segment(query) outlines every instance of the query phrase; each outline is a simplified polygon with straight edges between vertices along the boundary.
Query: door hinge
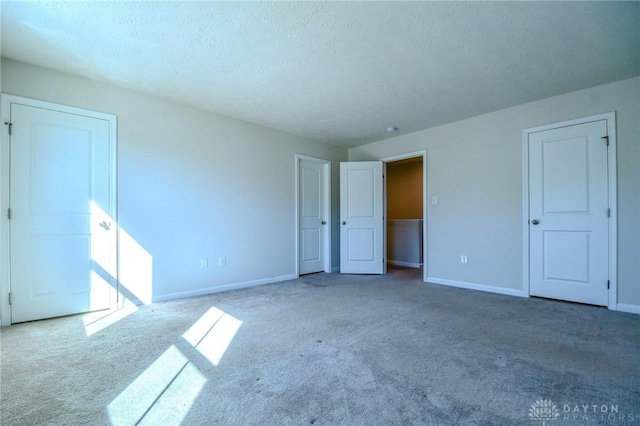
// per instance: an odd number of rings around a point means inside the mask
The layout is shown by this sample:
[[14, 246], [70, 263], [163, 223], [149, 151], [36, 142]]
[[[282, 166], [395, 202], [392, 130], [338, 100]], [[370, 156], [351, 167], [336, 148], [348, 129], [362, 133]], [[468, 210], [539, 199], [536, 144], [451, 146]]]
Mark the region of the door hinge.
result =
[[610, 280], [608, 280], [607, 283], [607, 289], [610, 289]]
[[7, 215], [7, 216], [10, 221], [11, 217], [11, 210], [12, 209], [8, 208]]
[[600, 139], [604, 139], [607, 147], [609, 146], [609, 137], [607, 136], [605, 136]]
[[10, 122], [5, 122], [4, 124], [8, 126], [8, 132], [10, 136], [12, 133], [12, 123]]
[[611, 216], [611, 209], [609, 208], [608, 207], [607, 212], [608, 218], [612, 217]]
[[8, 296], [8, 299], [9, 305], [12, 305], [13, 301], [13, 297], [11, 291]]

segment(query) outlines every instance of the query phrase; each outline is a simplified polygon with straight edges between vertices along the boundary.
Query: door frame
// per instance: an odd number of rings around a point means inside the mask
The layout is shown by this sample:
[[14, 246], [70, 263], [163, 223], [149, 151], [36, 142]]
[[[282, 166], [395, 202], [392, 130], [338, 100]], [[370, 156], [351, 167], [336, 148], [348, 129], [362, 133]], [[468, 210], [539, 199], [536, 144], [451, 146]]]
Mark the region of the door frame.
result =
[[[423, 228], [422, 232], [423, 270], [423, 282], [427, 282], [428, 272], [428, 242], [427, 238], [428, 234], [428, 214], [427, 209], [428, 205], [427, 200], [427, 149], [423, 150], [417, 151], [387, 157], [380, 159], [383, 163], [383, 172], [385, 176], [384, 183], [384, 192], [383, 197], [384, 201], [384, 230], [385, 234], [384, 251], [384, 258], [387, 259], [386, 235], [387, 219], [387, 191], [386, 168], [387, 163], [406, 159], [422, 157], [423, 198]], [[385, 262], [385, 269], [386, 267], [386, 260]]]
[[[104, 120], [109, 123], [109, 136], [110, 148], [109, 157], [111, 165], [110, 176], [110, 210], [108, 214], [113, 218], [113, 222], [117, 225], [117, 117], [110, 114], [23, 97], [5, 94], [0, 94], [2, 131], [0, 131], [0, 276], [3, 280], [0, 284], [0, 326], [11, 326], [11, 306], [9, 302], [9, 294], [11, 289], [10, 258], [10, 221], [7, 214], [9, 208], [10, 196], [10, 137], [7, 125], [10, 121], [11, 104], [16, 103], [31, 107], [46, 109]], [[116, 308], [118, 301], [118, 277], [113, 277], [116, 288], [113, 289], [110, 304], [111, 308]], [[116, 226], [116, 256], [114, 261], [118, 262], [119, 226]]]
[[611, 310], [617, 310], [617, 160], [616, 137], [616, 116], [614, 111], [581, 118], [524, 129], [522, 133], [522, 161], [523, 211], [522, 229], [523, 241], [523, 292], [526, 297], [530, 297], [530, 271], [529, 210], [529, 135], [533, 133], [592, 122], [605, 120], [609, 142], [607, 158], [608, 164], [608, 202], [610, 210], [610, 216], [608, 226], [608, 271], [609, 279], [608, 302], [607, 307]]
[[299, 198], [300, 184], [300, 162], [301, 160], [319, 163], [323, 165], [324, 173], [324, 182], [325, 190], [323, 196], [323, 209], [327, 224], [324, 228], [323, 234], [324, 242], [324, 258], [323, 267], [325, 273], [332, 273], [332, 258], [331, 235], [333, 226], [331, 218], [331, 161], [326, 159], [318, 158], [300, 154], [296, 154], [295, 157], [295, 275], [299, 278], [300, 264], [300, 243], [299, 228], [300, 202]]

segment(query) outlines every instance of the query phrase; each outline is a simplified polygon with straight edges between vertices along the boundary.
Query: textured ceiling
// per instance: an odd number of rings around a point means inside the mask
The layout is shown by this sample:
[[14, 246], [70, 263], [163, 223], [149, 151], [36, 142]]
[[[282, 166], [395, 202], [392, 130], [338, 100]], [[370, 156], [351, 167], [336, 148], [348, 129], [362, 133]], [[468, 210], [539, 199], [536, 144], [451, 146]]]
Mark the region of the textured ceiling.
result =
[[640, 75], [640, 2], [191, 2], [2, 2], [2, 56], [106, 81], [320, 141], [351, 147], [388, 137], [387, 126], [399, 127], [394, 136], [575, 90]]

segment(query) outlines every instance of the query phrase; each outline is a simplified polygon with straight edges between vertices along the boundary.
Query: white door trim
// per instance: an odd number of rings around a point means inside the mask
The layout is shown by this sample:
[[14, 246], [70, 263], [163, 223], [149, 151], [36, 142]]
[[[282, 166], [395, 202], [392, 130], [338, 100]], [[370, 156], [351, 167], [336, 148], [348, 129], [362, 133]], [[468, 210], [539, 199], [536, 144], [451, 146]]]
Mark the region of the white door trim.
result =
[[[8, 296], [11, 288], [10, 277], [10, 231], [7, 213], [9, 207], [10, 175], [10, 139], [7, 127], [4, 123], [10, 122], [10, 104], [15, 103], [27, 106], [51, 110], [101, 119], [109, 122], [109, 134], [111, 151], [109, 155], [112, 167], [110, 182], [112, 188], [111, 195], [111, 211], [107, 212], [117, 224], [117, 120], [116, 116], [99, 112], [6, 94], [0, 94], [1, 108], [1, 118], [2, 130], [0, 134], [0, 276], [3, 280], [0, 284], [0, 325], [8, 327], [11, 323], [11, 314]], [[117, 295], [117, 290], [112, 293]]]
[[617, 194], [616, 125], [615, 111], [582, 118], [525, 129], [522, 131], [523, 209], [522, 233], [523, 237], [523, 291], [526, 296], [530, 296], [529, 229], [529, 135], [537, 132], [598, 121], [606, 120], [609, 143], [608, 158], [608, 198], [610, 211], [608, 248], [609, 248], [608, 268], [610, 285], [608, 293], [608, 309], [618, 310], [617, 303]]
[[[428, 232], [428, 218], [427, 209], [428, 205], [427, 200], [427, 150], [416, 151], [383, 158], [381, 159], [386, 167], [386, 163], [401, 160], [412, 158], [422, 157], [423, 172], [422, 170], [423, 179], [423, 258], [423, 281], [427, 283], [428, 271], [428, 261], [427, 263], [428, 255], [428, 242], [427, 238]], [[386, 231], [386, 178], [385, 180], [385, 187], [384, 191], [385, 195], [385, 223], [384, 228]], [[385, 242], [384, 253], [385, 259], [387, 259], [386, 248], [386, 244]]]
[[332, 273], [331, 258], [332, 253], [331, 246], [331, 236], [333, 224], [331, 218], [331, 161], [324, 159], [299, 154], [295, 154], [295, 159], [295, 251], [295, 274], [298, 278], [300, 269], [299, 260], [300, 249], [299, 224], [300, 207], [299, 198], [300, 160], [321, 163], [325, 169], [324, 177], [325, 193], [323, 194], [324, 202], [324, 216], [326, 217], [327, 225], [324, 229], [323, 235], [324, 241], [324, 273]]

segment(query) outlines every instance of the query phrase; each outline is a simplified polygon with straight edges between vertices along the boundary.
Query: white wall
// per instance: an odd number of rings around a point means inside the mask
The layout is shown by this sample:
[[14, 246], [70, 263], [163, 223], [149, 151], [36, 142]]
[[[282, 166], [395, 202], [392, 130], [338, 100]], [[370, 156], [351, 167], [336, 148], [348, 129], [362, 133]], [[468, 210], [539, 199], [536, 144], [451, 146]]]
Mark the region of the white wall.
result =
[[[312, 141], [296, 136], [117, 87], [10, 60], [2, 59], [2, 92], [116, 115], [118, 119], [118, 182], [119, 224], [140, 246], [122, 247], [129, 277], [121, 277], [135, 287], [148, 274], [153, 279], [153, 300], [206, 292], [230, 284], [276, 280], [294, 276], [296, 271], [295, 220], [295, 153], [327, 159], [333, 161], [332, 192], [333, 267], [339, 266], [339, 162], [347, 159], [346, 149]], [[136, 257], [142, 248], [152, 257], [152, 271], [130, 271], [137, 263]], [[209, 258], [209, 268], [201, 269], [199, 260], [204, 257]], [[226, 256], [227, 267], [218, 267], [218, 259]]]
[[[640, 311], [640, 77], [554, 97], [351, 149], [349, 153], [350, 161], [372, 160], [424, 149], [428, 150], [427, 194], [438, 196], [438, 205], [428, 205], [427, 269], [429, 277], [437, 280], [484, 286], [508, 293], [522, 289], [523, 258], [522, 253], [522, 129], [612, 111], [617, 112], [618, 222], [618, 302], [622, 309]], [[460, 255], [468, 255], [468, 265], [460, 264]]]

